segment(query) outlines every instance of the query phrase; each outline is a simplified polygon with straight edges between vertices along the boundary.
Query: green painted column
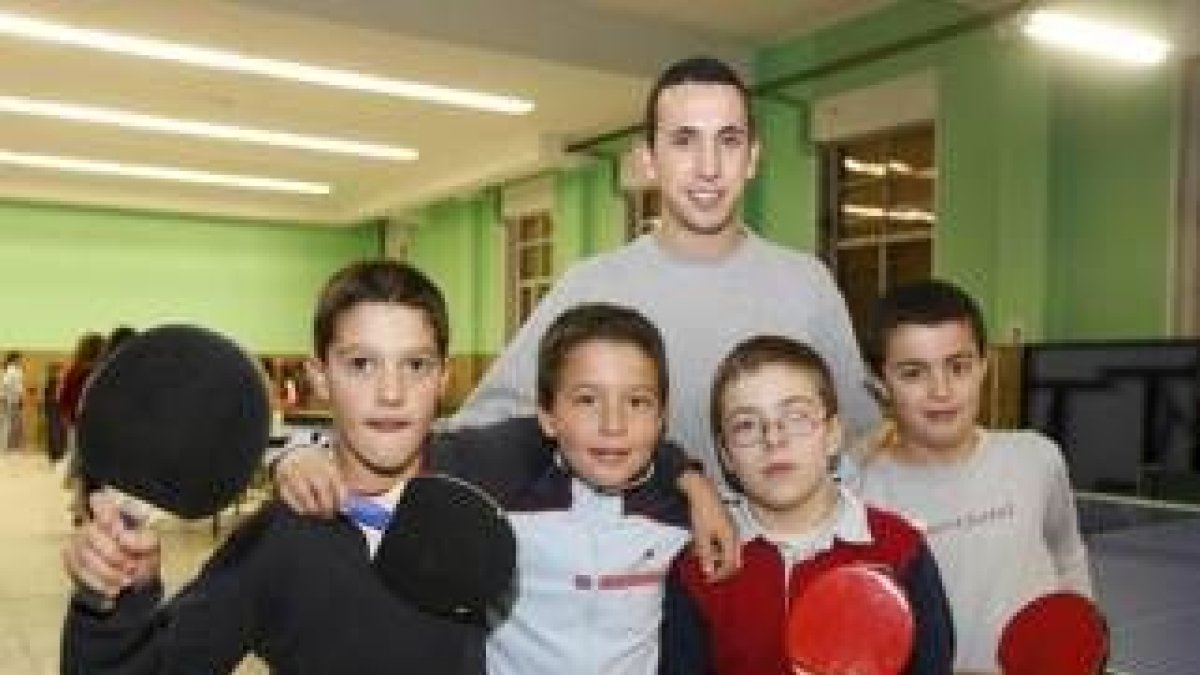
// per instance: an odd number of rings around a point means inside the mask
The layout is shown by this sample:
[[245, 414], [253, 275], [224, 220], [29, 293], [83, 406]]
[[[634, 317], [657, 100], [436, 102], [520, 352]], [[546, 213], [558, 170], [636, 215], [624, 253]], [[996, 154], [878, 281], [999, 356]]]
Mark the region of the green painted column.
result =
[[818, 212], [819, 169], [817, 149], [809, 137], [809, 108], [805, 103], [789, 104], [766, 98], [756, 99], [756, 119], [760, 142], [760, 161], [756, 179], [748, 188], [743, 210], [748, 223], [762, 235], [781, 244], [799, 249], [814, 251], [818, 240]]

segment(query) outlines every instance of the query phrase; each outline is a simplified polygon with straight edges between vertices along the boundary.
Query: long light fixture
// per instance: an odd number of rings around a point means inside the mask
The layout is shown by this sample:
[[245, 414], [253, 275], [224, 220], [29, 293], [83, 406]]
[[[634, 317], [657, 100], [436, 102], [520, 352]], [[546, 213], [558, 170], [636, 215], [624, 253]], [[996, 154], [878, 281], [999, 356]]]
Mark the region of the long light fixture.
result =
[[1040, 9], [1032, 13], [1023, 28], [1026, 35], [1039, 41], [1093, 55], [1138, 65], [1154, 65], [1163, 61], [1170, 50], [1170, 43], [1158, 37], [1130, 29], [1089, 19], [1050, 9]]
[[233, 52], [102, 30], [75, 27], [6, 12], [0, 12], [0, 34], [145, 58], [175, 62], [203, 68], [257, 75], [315, 85], [400, 97], [505, 114], [526, 114], [534, 109], [533, 102], [521, 98], [453, 88], [419, 82], [386, 78], [358, 72], [329, 68], [282, 60], [244, 55]]
[[330, 185], [270, 177], [216, 173], [192, 169], [146, 165], [129, 164], [110, 161], [37, 154], [0, 150], [0, 164], [4, 164], [32, 168], [92, 174], [114, 175], [153, 180], [182, 182], [232, 188], [310, 195], [328, 195], [331, 191]]
[[351, 140], [304, 135], [191, 120], [184, 120], [113, 109], [68, 103], [7, 96], [0, 96], [0, 112], [108, 125], [139, 130], [242, 142], [297, 149], [350, 155], [384, 160], [411, 161], [418, 158], [418, 153], [412, 149], [360, 142]]

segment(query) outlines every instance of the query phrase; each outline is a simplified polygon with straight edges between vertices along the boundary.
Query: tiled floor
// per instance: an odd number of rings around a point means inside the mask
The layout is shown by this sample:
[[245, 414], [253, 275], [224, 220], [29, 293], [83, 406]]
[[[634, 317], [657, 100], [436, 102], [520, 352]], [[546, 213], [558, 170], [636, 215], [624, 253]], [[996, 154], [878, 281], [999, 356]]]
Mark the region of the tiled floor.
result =
[[[59, 672], [58, 654], [60, 629], [70, 587], [60, 561], [60, 550], [70, 530], [67, 493], [42, 454], [30, 450], [22, 452], [0, 451], [0, 675], [51, 675]], [[212, 549], [214, 540], [209, 523], [161, 523], [164, 541], [164, 576], [171, 587], [190, 577]], [[258, 664], [246, 663], [237, 671], [238, 675], [256, 675], [267, 672]]]

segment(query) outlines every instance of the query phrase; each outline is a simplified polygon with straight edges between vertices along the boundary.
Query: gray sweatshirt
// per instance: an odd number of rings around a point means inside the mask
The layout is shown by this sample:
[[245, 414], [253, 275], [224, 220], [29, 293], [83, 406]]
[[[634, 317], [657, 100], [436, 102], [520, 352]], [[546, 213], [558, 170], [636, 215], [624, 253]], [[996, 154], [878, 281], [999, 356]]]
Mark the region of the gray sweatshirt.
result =
[[542, 301], [450, 423], [452, 427], [475, 426], [534, 411], [537, 344], [546, 328], [562, 311], [583, 302], [607, 302], [632, 307], [647, 316], [662, 332], [667, 349], [670, 383], [668, 435], [706, 465], [709, 475], [722, 482], [709, 423], [709, 396], [717, 363], [740, 341], [759, 334], [779, 334], [810, 343], [830, 365], [834, 374], [844, 423], [851, 432], [864, 432], [879, 421], [878, 409], [865, 386], [865, 368], [854, 337], [844, 301], [825, 266], [812, 255], [784, 248], [749, 233], [734, 251], [719, 260], [686, 259], [664, 249], [652, 235], [645, 235], [618, 250], [580, 262], [569, 269]]
[[1047, 592], [1070, 590], [1093, 596], [1087, 553], [1082, 540], [1066, 467], [1057, 445], [1042, 435], [1028, 431], [1007, 432], [980, 430], [981, 440], [973, 453], [962, 461], [937, 465], [902, 463], [885, 454], [877, 455], [846, 479], [867, 502], [898, 511], [922, 527], [941, 572], [954, 617], [957, 646], [955, 668], [960, 671], [998, 672], [995, 655], [1000, 633], [1008, 619], [1027, 602]]

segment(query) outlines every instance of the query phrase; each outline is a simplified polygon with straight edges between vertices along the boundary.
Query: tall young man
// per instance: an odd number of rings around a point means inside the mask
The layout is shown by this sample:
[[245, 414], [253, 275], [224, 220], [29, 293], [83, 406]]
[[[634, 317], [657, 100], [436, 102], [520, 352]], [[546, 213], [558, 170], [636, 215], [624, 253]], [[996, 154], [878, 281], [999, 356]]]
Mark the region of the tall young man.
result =
[[850, 433], [866, 431], [878, 420], [878, 409], [863, 384], [866, 372], [855, 341], [845, 304], [827, 269], [814, 256], [766, 242], [740, 220], [738, 205], [748, 183], [754, 177], [760, 153], [747, 87], [730, 67], [714, 58], [696, 57], [677, 62], [664, 71], [649, 95], [645, 117], [645, 139], [637, 154], [661, 189], [664, 209], [661, 227], [617, 250], [579, 263], [565, 273], [500, 356], [452, 422], [453, 426], [472, 426], [534, 411], [537, 341], [549, 324], [567, 308], [586, 302], [608, 302], [634, 308], [656, 323], [666, 342], [671, 385], [667, 435], [704, 462], [711, 477], [722, 477], [709, 429], [707, 398], [718, 361], [737, 343], [756, 334], [781, 334], [812, 345], [832, 369]]

